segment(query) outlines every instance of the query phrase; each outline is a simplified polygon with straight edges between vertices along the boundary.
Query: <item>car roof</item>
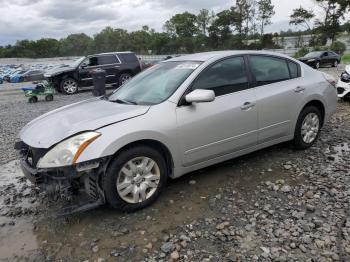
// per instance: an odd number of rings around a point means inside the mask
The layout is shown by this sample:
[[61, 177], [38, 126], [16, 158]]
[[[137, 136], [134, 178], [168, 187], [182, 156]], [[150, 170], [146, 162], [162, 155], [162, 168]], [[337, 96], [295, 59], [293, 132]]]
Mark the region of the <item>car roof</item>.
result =
[[245, 50], [239, 51], [231, 50], [233, 51], [218, 51], [199, 53], [189, 55], [179, 56], [165, 61], [163, 62], [190, 61], [198, 61], [205, 62], [212, 59], [216, 58], [218, 59], [223, 58], [228, 56], [239, 55], [252, 54], [267, 55], [276, 56], [284, 58], [292, 59], [292, 58], [286, 55], [274, 52], [264, 51], [259, 51], [253, 50], [249, 51]]
[[126, 54], [134, 54], [134, 52], [128, 51], [124, 51], [122, 52], [109, 52], [96, 54], [92, 55], [88, 55], [90, 56], [94, 56], [98, 55], [96, 56], [105, 55], [111, 55]]

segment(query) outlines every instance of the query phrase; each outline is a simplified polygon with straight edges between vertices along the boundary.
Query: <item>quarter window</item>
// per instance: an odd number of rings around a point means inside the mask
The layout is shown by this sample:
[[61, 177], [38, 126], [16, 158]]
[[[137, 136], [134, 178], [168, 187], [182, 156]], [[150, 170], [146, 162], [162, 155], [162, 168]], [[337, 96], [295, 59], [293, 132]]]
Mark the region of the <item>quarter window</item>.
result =
[[282, 81], [289, 80], [290, 78], [290, 74], [288, 66], [286, 60], [273, 57], [261, 56], [250, 56], [250, 62], [251, 68], [256, 80], [258, 86], [265, 85]]
[[295, 78], [299, 77], [298, 70], [298, 65], [296, 63], [289, 61], [288, 60], [288, 64], [290, 71], [291, 78]]
[[249, 87], [245, 64], [243, 57], [234, 57], [219, 62], [212, 66], [208, 69], [204, 71], [194, 83], [191, 90], [202, 89], [206, 89], [213, 90], [216, 96], [219, 96], [243, 90]]
[[128, 63], [137, 63], [139, 61], [135, 54], [131, 54], [132, 53], [128, 54], [118, 54], [118, 55], [122, 60], [123, 62]]

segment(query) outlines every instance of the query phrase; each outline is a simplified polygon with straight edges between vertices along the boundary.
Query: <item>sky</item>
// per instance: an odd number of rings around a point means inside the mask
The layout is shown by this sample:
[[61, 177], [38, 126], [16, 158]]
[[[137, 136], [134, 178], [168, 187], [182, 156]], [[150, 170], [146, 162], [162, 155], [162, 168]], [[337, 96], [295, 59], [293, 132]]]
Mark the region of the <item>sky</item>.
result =
[[[35, 40], [44, 37], [61, 38], [73, 33], [84, 33], [92, 35], [100, 31], [107, 26], [126, 29], [130, 31], [139, 30], [143, 25], [147, 25], [157, 31], [162, 31], [163, 24], [175, 14], [187, 11], [197, 14], [199, 10], [204, 8], [218, 12], [227, 8], [232, 5], [234, 1], [226, 0], [0, 0], [0, 45], [13, 44], [18, 40], [27, 39]], [[293, 9], [302, 6], [308, 9], [315, 9], [316, 6], [312, 0], [272, 0], [276, 13], [272, 20], [272, 25], [267, 28], [267, 32], [278, 32], [289, 28], [289, 17]]]

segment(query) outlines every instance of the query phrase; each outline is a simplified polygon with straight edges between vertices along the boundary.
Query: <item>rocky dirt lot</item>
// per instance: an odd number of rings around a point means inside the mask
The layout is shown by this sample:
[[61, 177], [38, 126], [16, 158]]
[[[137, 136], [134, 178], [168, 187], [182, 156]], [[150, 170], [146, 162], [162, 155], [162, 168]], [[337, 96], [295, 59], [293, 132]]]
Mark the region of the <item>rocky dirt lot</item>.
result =
[[[350, 144], [350, 102], [339, 102], [337, 113], [324, 128], [319, 141], [308, 151], [295, 151], [289, 143], [279, 145], [193, 173], [171, 182], [155, 205], [140, 212], [132, 214], [123, 214], [106, 207], [62, 218], [53, 217], [53, 204], [48, 201], [22, 177], [13, 147], [17, 134], [23, 125], [39, 115], [60, 106], [91, 97], [90, 91], [73, 96], [56, 96], [53, 103], [41, 102], [34, 105], [28, 104], [16, 85], [0, 89], [0, 260], [7, 261], [311, 261], [350, 261]], [[336, 76], [338, 72], [331, 69], [322, 69]]]

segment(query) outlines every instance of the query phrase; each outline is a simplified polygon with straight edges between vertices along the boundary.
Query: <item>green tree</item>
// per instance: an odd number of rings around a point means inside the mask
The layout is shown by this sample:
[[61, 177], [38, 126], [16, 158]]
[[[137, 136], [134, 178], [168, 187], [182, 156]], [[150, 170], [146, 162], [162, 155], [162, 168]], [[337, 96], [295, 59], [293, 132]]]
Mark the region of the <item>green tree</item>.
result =
[[342, 25], [341, 30], [344, 32], [350, 33], [350, 21], [348, 22], [346, 22], [346, 23]]
[[174, 15], [170, 20], [166, 22], [165, 27], [166, 31], [172, 36], [177, 36], [176, 41], [178, 48], [179, 52], [194, 52], [195, 48], [193, 41], [193, 37], [199, 34], [199, 30], [197, 24], [197, 16], [188, 12], [184, 12], [186, 13], [178, 14]]
[[315, 16], [314, 12], [311, 10], [307, 10], [300, 6], [299, 8], [293, 10], [293, 12], [291, 16], [290, 17], [290, 25], [301, 26], [303, 26], [306, 30], [310, 30], [311, 32], [311, 21]]
[[317, 19], [316, 22], [317, 30], [320, 34], [324, 43], [328, 38], [332, 39], [332, 44], [336, 39], [337, 34], [341, 31], [341, 21], [345, 18], [344, 16], [347, 11], [349, 11], [350, 5], [350, 0], [315, 0], [323, 10], [323, 19]]
[[337, 53], [343, 55], [346, 50], [346, 46], [343, 42], [337, 41], [335, 41], [335, 43], [334, 41], [330, 47], [330, 50], [335, 51]]
[[123, 51], [127, 51], [129, 48], [129, 35], [127, 31], [123, 29], [114, 29], [110, 27], [107, 27], [104, 29], [99, 33], [94, 36], [94, 39], [90, 52], [102, 52]]
[[260, 33], [262, 38], [264, 34], [265, 25], [266, 26], [270, 24], [271, 24], [271, 18], [275, 15], [274, 6], [271, 1], [272, 0], [260, 0], [257, 2], [258, 8], [258, 20], [260, 24]]
[[188, 12], [186, 12], [181, 14], [177, 14], [171, 18], [167, 23], [166, 21], [165, 28], [169, 30], [168, 31], [172, 32], [175, 28], [175, 34], [176, 32], [177, 36], [184, 37], [191, 37], [199, 33], [199, 31], [197, 25], [196, 26], [197, 20], [197, 16]]
[[140, 54], [147, 54], [151, 47], [151, 36], [149, 32], [144, 30], [139, 31], [131, 32], [129, 35], [129, 40], [130, 50]]
[[197, 16], [197, 24], [199, 28], [199, 29], [203, 35], [207, 35], [207, 31], [215, 15], [214, 13], [210, 13], [210, 11], [206, 9], [202, 9]]
[[236, 18], [235, 10], [232, 8], [228, 10], [225, 10], [217, 14], [212, 24], [209, 28], [209, 35], [211, 46], [216, 49], [216, 48], [223, 47], [224, 43], [228, 41], [230, 38], [232, 34], [232, 25], [233, 25]]
[[37, 40], [33, 45], [33, 49], [36, 58], [39, 57], [48, 57], [46, 58], [54, 57], [58, 56], [60, 47], [60, 43], [58, 40], [49, 38], [42, 38], [44, 39]]
[[73, 34], [66, 37], [68, 38], [61, 39], [60, 44], [60, 55], [65, 56], [71, 56], [86, 55], [89, 53], [89, 49], [93, 43], [93, 39], [85, 34]]
[[246, 11], [247, 7], [247, 1], [245, 0], [237, 0], [236, 3], [236, 5], [231, 8], [232, 21], [237, 31], [239, 36], [243, 39], [243, 36], [245, 32], [244, 26], [244, 22], [246, 19], [247, 15]]

